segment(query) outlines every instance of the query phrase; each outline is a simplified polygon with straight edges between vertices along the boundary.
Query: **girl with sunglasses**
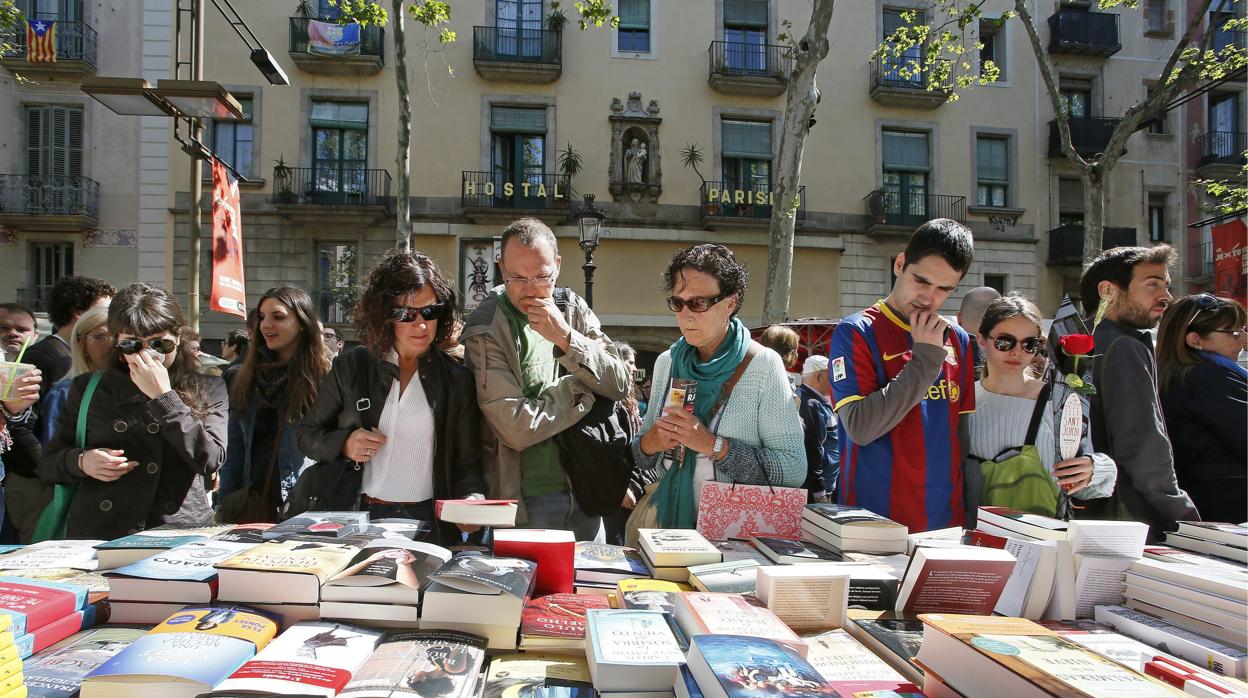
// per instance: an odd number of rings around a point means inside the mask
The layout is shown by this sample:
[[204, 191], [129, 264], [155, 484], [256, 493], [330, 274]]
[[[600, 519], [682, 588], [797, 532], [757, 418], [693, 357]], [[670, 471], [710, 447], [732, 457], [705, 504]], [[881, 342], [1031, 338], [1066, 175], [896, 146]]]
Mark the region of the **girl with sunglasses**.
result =
[[[341, 502], [345, 508], [367, 509], [373, 518], [395, 517], [434, 521], [433, 500], [484, 496], [480, 448], [480, 417], [471, 373], [439, 348], [450, 336], [459, 313], [454, 287], [426, 254], [392, 251], [380, 260], [368, 276], [352, 318], [362, 346], [340, 353], [299, 428], [299, 444], [304, 453], [318, 462], [317, 469], [337, 468], [348, 476], [345, 480], [329, 478], [335, 488], [348, 481], [350, 492], [327, 490], [292, 499], [286, 515], [294, 515], [306, 508], [327, 508], [326, 502]], [[460, 540], [453, 526], [443, 526], [436, 531], [436, 541], [451, 544]]]
[[[72, 539], [112, 539], [167, 523], [202, 525], [211, 523], [212, 515], [204, 480], [217, 472], [225, 458], [228, 400], [223, 380], [200, 374], [198, 358], [178, 338], [186, 324], [178, 303], [162, 288], [137, 282], [118, 292], [108, 309], [108, 330], [115, 338], [114, 348], [101, 370], [76, 376], [41, 462], [41, 476], [46, 480], [77, 486], [65, 517], [65, 535]], [[85, 401], [85, 448], [78, 447], [78, 418]]]
[[226, 523], [276, 522], [281, 508], [302, 469], [309, 463], [298, 447], [295, 426], [312, 403], [330, 366], [313, 302], [306, 290], [290, 287], [268, 289], [250, 315], [249, 334], [256, 341], [250, 342], [243, 361], [230, 378], [231, 399], [227, 458], [220, 475], [218, 519]]
[[[1005, 506], [1050, 516], [1067, 517], [1069, 497], [1084, 500], [1111, 496], [1118, 477], [1114, 460], [1103, 454], [1093, 452], [1086, 424], [1079, 456], [1060, 461], [1055, 443], [1053, 410], [1049, 409], [1045, 382], [1030, 369], [1033, 357], [1048, 351], [1041, 330], [1039, 309], [1027, 299], [1011, 294], [990, 302], [977, 333], [986, 358], [985, 375], [975, 386], [976, 411], [969, 416], [970, 454], [968, 483], [981, 483], [968, 490], [979, 497], [978, 506]], [[1045, 472], [1047, 480], [1018, 478], [1019, 486], [1003, 486], [1002, 469], [1009, 467], [1012, 473]], [[1026, 468], [1016, 458], [1031, 459]]]
[[1244, 306], [1234, 300], [1201, 294], [1178, 299], [1168, 307], [1159, 327], [1156, 351], [1160, 399], [1174, 455], [1175, 471], [1180, 488], [1187, 491], [1205, 521], [1238, 523], [1248, 519], [1248, 499], [1245, 495], [1248, 450], [1248, 372], [1236, 361], [1248, 341], [1245, 325], [1248, 318]]

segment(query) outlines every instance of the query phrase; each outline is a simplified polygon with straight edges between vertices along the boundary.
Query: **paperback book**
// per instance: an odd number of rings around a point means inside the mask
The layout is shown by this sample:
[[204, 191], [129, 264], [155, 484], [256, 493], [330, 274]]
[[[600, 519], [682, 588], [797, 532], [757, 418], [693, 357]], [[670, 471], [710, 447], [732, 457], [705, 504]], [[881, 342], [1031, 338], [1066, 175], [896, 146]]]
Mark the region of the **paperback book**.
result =
[[358, 551], [347, 567], [326, 582], [321, 591], [321, 601], [414, 605], [420, 601], [419, 584], [452, 558], [451, 550], [432, 544], [397, 538], [380, 538], [369, 542]]
[[422, 698], [472, 698], [476, 696], [485, 656], [485, 639], [471, 634], [438, 630], [388, 633], [339, 695], [351, 698], [397, 698], [403, 696]]
[[290, 536], [312, 536], [324, 538], [337, 539], [364, 534], [369, 526], [369, 516], [367, 511], [341, 511], [339, 512], [306, 512], [277, 524], [264, 531], [263, 536], [265, 540], [281, 539]]
[[218, 685], [214, 693], [253, 692], [264, 694], [296, 694], [331, 697], [342, 691], [376, 648], [381, 638], [379, 631], [343, 624], [320, 622], [309, 622], [293, 625]]
[[648, 577], [648, 573], [640, 555], [636, 550], [627, 547], [584, 541], [577, 541], [575, 547], [573, 563], [576, 582], [605, 582], [613, 584], [623, 579]]
[[570, 651], [583, 655], [585, 641], [586, 619], [589, 610], [610, 608], [605, 596], [578, 594], [553, 594], [532, 599], [525, 607], [520, 626], [520, 649], [528, 651]]
[[120, 652], [146, 633], [144, 628], [104, 627], [85, 630], [72, 636], [25, 662], [23, 671], [29, 695], [44, 698], [72, 698], [77, 696], [85, 676]]
[[774, 564], [794, 564], [832, 562], [840, 562], [845, 560], [844, 556], [839, 553], [807, 541], [794, 540], [766, 537], [752, 537], [752, 541], [756, 547], [760, 551]]
[[869, 691], [894, 691], [900, 693], [918, 693], [919, 689], [844, 629], [835, 629], [813, 635], [803, 637], [809, 647], [807, 659], [820, 675], [844, 695], [855, 695]]
[[704, 696], [718, 698], [740, 698], [753, 695], [782, 695], [839, 698], [840, 694], [816, 670], [812, 665], [790, 647], [774, 640], [750, 636], [710, 634], [692, 638], [688, 659], [688, 667]]
[[677, 677], [678, 667], [685, 663], [685, 657], [669, 627], [664, 614], [656, 611], [634, 610], [595, 609], [588, 612], [586, 654], [594, 687], [600, 692], [617, 691], [670, 691]]
[[491, 661], [485, 681], [483, 698], [598, 698], [598, 693], [594, 690], [587, 662], [584, 658], [530, 653], [497, 656]]
[[518, 508], [518, 500], [456, 499], [454, 500], [436, 500], [435, 505], [435, 517], [440, 520], [457, 524], [494, 527], [514, 527]]
[[195, 541], [205, 539], [228, 530], [229, 526], [187, 526], [172, 524], [167, 524], [99, 544], [95, 546], [100, 569], [111, 569], [136, 562], [162, 551]]
[[344, 568], [368, 541], [364, 539], [348, 538], [334, 540], [312, 536], [293, 536], [278, 540], [270, 540], [217, 563], [219, 586], [218, 596], [223, 600], [256, 603], [319, 603], [321, 585]]
[[109, 583], [110, 600], [155, 602], [207, 603], [215, 598], [217, 589], [217, 575], [216, 564], [256, 546], [258, 542], [237, 542], [207, 538], [182, 544], [127, 565], [121, 566], [103, 574]]
[[804, 657], [806, 650], [805, 643], [783, 622], [770, 609], [752, 604], [738, 594], [683, 592], [677, 596], [675, 618], [681, 629], [691, 638], [698, 635], [709, 634], [741, 635], [774, 639], [784, 643]]

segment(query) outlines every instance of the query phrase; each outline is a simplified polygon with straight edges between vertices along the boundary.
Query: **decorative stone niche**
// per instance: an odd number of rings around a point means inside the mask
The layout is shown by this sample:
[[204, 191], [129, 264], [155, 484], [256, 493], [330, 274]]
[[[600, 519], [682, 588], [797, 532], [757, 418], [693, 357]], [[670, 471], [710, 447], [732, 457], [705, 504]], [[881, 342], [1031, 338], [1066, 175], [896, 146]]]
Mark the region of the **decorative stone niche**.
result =
[[610, 108], [611, 145], [609, 187], [615, 202], [635, 205], [638, 209], [633, 212], [640, 215], [653, 215], [662, 189], [661, 147], [659, 129], [662, 120], [658, 115], [660, 110], [657, 100], [651, 100], [643, 109], [641, 92], [630, 92], [626, 105], [618, 98], [613, 99]]

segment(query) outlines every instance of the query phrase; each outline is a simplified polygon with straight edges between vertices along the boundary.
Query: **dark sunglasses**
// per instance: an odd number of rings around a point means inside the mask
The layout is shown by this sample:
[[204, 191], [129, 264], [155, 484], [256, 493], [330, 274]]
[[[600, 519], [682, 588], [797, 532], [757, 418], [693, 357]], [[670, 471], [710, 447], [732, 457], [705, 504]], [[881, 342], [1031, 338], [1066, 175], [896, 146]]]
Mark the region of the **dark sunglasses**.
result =
[[167, 338], [158, 338], [149, 340], [137, 339], [124, 339], [116, 342], [116, 347], [122, 354], [129, 355], [133, 355], [138, 353], [143, 350], [145, 346], [161, 354], [170, 354], [176, 349], [177, 345], [173, 339]]
[[1015, 346], [1021, 344], [1023, 351], [1034, 355], [1045, 351], [1046, 345], [1046, 340], [1042, 337], [1029, 337], [1019, 340], [1009, 335], [1003, 334], [996, 337], [991, 337], [994, 346], [998, 351], [1007, 352], [1014, 350]]
[[444, 303], [438, 303], [417, 308], [413, 307], [397, 306], [392, 309], [391, 318], [394, 322], [403, 323], [413, 322], [419, 317], [427, 321], [444, 319], [447, 314], [448, 306]]
[[1202, 311], [1211, 311], [1216, 310], [1228, 304], [1226, 300], [1208, 293], [1202, 293], [1193, 297], [1193, 304], [1196, 309], [1184, 328], [1189, 330]]
[[666, 298], [667, 305], [672, 312], [679, 312], [683, 310], [687, 307], [691, 312], [698, 313], [703, 313], [732, 294], [723, 294], [713, 297], [697, 297], [689, 299], [683, 299], [673, 296]]

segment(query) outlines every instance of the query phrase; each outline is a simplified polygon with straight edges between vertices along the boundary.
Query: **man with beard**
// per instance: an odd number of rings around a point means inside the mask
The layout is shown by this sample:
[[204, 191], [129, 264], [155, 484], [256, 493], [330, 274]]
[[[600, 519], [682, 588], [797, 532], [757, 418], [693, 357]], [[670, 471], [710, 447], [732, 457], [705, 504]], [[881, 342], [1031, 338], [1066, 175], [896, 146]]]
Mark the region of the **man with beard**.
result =
[[1081, 299], [1086, 317], [1095, 317], [1101, 302], [1105, 304], [1104, 318], [1094, 329], [1096, 363], [1093, 379], [1097, 389], [1091, 400], [1091, 426], [1094, 449], [1107, 454], [1117, 463], [1119, 474], [1111, 511], [1085, 510], [1084, 515], [1142, 521], [1150, 525], [1150, 540], [1176, 528], [1178, 521], [1200, 521], [1200, 516], [1188, 494], [1178, 487], [1172, 452], [1157, 391], [1157, 373], [1152, 339], [1147, 331], [1156, 327], [1171, 300], [1169, 268], [1177, 262], [1177, 254], [1168, 244], [1151, 247], [1120, 247], [1104, 252], [1093, 261], [1080, 279]]

